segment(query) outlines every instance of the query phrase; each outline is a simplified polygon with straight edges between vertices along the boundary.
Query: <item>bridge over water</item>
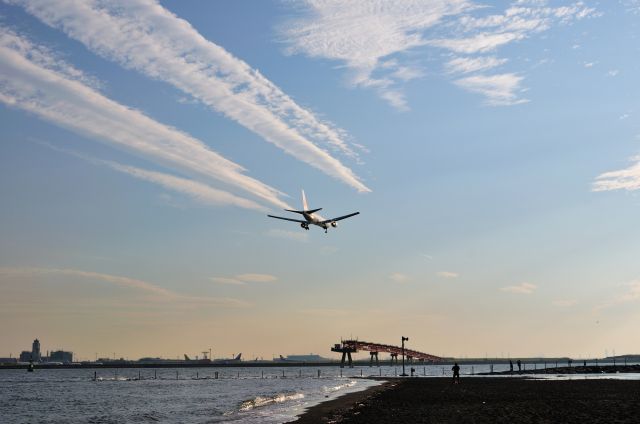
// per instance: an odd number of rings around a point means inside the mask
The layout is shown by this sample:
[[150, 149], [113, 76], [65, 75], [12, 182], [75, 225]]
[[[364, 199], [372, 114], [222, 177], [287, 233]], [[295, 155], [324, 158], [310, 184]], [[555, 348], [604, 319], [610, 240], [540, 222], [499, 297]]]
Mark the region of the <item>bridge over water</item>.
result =
[[433, 362], [442, 361], [441, 357], [418, 351], [397, 346], [357, 340], [342, 340], [341, 343], [335, 344], [330, 351], [342, 353], [341, 367], [344, 367], [345, 361], [348, 359], [349, 367], [353, 367], [352, 360], [352, 353], [356, 353], [359, 351], [366, 351], [370, 352], [371, 361], [370, 364], [373, 365], [374, 359], [377, 366], [378, 364], [378, 353], [382, 352], [390, 354], [392, 360], [398, 361], [398, 355], [404, 354], [409, 361], [417, 360], [421, 362]]

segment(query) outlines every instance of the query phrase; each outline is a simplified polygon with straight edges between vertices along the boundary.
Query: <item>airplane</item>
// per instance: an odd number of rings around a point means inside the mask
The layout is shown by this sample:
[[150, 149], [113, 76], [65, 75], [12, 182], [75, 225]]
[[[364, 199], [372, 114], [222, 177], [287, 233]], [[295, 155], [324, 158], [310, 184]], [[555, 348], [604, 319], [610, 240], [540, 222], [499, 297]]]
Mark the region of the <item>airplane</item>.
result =
[[302, 190], [303, 211], [285, 209], [285, 211], [301, 214], [305, 220], [293, 219], [289, 218], [270, 215], [267, 217], [300, 223], [300, 226], [306, 230], [309, 230], [309, 225], [315, 225], [324, 229], [327, 234], [329, 226], [336, 228], [338, 224], [336, 222], [359, 214], [359, 212], [355, 212], [350, 214], [331, 219], [325, 219], [315, 213], [323, 209], [321, 208], [313, 209], [309, 209], [304, 190]]

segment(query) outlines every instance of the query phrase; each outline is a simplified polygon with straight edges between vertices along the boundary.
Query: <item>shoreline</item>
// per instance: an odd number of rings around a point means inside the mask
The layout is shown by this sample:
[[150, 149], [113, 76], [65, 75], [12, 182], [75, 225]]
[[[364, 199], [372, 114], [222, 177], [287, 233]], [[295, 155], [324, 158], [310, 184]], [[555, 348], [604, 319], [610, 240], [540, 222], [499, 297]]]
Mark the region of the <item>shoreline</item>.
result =
[[385, 383], [360, 392], [351, 393], [309, 408], [294, 423], [302, 424], [319, 423], [342, 423], [385, 424], [421, 422], [438, 424], [461, 423], [475, 424], [560, 422], [565, 423], [637, 423], [640, 415], [640, 380], [597, 379], [549, 380], [530, 379], [523, 377], [509, 378], [498, 377], [462, 378], [460, 384], [452, 384], [450, 378], [430, 378], [386, 379]]
[[382, 392], [392, 389], [399, 383], [395, 378], [366, 378], [370, 380], [382, 381], [382, 384], [373, 386], [360, 391], [346, 393], [335, 398], [312, 406], [307, 409], [293, 421], [289, 423], [304, 424], [310, 424], [338, 422], [354, 408], [371, 398], [376, 396]]
[[508, 375], [518, 376], [520, 375], [543, 374], [569, 374], [573, 375], [586, 374], [607, 374], [630, 373], [640, 373], [640, 365], [635, 364], [633, 365], [621, 365], [585, 366], [573, 366], [531, 369], [525, 369], [521, 371], [506, 371], [483, 373], [478, 373], [477, 375], [489, 376]]

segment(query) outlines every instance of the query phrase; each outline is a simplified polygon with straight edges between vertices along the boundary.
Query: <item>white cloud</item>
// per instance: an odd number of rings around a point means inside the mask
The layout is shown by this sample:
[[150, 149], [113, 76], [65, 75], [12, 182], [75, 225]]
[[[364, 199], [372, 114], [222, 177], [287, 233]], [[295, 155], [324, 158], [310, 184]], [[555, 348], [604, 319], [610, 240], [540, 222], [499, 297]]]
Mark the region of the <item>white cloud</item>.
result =
[[608, 308], [613, 306], [627, 303], [640, 301], [640, 280], [636, 280], [625, 284], [628, 288], [626, 292], [617, 296], [610, 300], [599, 305], [594, 309], [598, 310]]
[[[350, 72], [349, 83], [352, 87], [371, 88], [396, 108], [405, 111], [408, 107], [401, 85], [404, 81], [420, 76], [422, 72], [413, 71], [410, 78], [403, 78], [407, 52], [433, 47], [468, 56], [451, 60], [444, 65], [447, 72], [473, 72], [493, 68], [506, 59], [494, 58], [497, 62], [472, 56], [495, 51], [501, 47], [547, 30], [555, 24], [565, 24], [597, 14], [595, 10], [578, 1], [566, 6], [550, 7], [546, 1], [515, 1], [500, 14], [485, 15], [487, 10], [492, 10], [470, 0], [399, 0], [395, 1], [373, 0], [357, 0], [345, 2], [337, 0], [305, 0], [301, 16], [283, 24], [281, 31], [289, 46], [286, 51], [293, 54], [300, 53], [313, 58], [326, 58], [344, 63]], [[488, 105], [518, 104], [516, 100], [497, 102], [491, 97]], [[412, 54], [409, 59], [415, 62], [418, 55]], [[419, 70], [419, 65], [413, 63], [411, 69]], [[487, 95], [486, 91], [471, 90]]]
[[22, 268], [0, 267], [0, 280], [10, 283], [18, 283], [20, 278], [46, 278], [52, 276], [61, 276], [75, 278], [85, 280], [95, 280], [104, 282], [128, 289], [132, 289], [148, 295], [147, 300], [163, 302], [178, 302], [196, 305], [210, 305], [240, 307], [249, 306], [247, 302], [241, 300], [230, 298], [219, 298], [215, 297], [182, 295], [143, 280], [120, 276], [74, 269], [40, 268]]
[[[204, 205], [217, 206], [235, 206], [264, 212], [268, 210], [265, 207], [255, 202], [235, 195], [225, 191], [216, 189], [200, 182], [160, 172], [146, 170], [109, 161], [96, 159], [70, 150], [59, 148], [48, 143], [41, 143], [54, 150], [70, 154], [92, 163], [107, 166], [114, 170], [118, 171], [142, 180], [156, 184], [166, 189], [183, 194]], [[174, 207], [182, 208], [184, 205], [177, 203], [175, 199], [165, 193], [161, 198], [166, 203]]]
[[397, 283], [402, 283], [407, 281], [411, 278], [407, 275], [402, 273], [394, 273], [390, 275], [389, 274], [389, 279]]
[[624, 6], [626, 11], [630, 13], [636, 14], [640, 14], [640, 0], [621, 0], [621, 4]]
[[563, 299], [559, 300], [556, 300], [552, 301], [552, 305], [558, 307], [570, 307], [574, 306], [578, 303], [577, 300], [573, 299]]
[[458, 273], [446, 271], [440, 271], [442, 272], [437, 272], [437, 275], [441, 277], [450, 279], [455, 278], [456, 278], [460, 275]]
[[349, 84], [355, 87], [372, 88], [395, 107], [401, 109], [406, 107], [404, 97], [395, 85], [402, 80], [397, 73], [403, 66], [397, 61], [386, 60], [393, 56], [419, 46], [425, 45], [426, 41], [421, 35], [422, 31], [434, 26], [446, 16], [457, 14], [471, 7], [467, 0], [436, 1], [384, 1], [380, 0], [362, 1], [309, 0], [304, 2], [306, 8], [304, 16], [289, 22], [282, 29], [282, 33], [289, 46], [287, 52], [292, 54], [301, 53], [314, 58], [324, 58], [344, 62], [350, 71]]
[[595, 62], [585, 62], [584, 65], [585, 68], [592, 68], [595, 64]]
[[273, 282], [277, 280], [277, 277], [269, 274], [267, 274], [245, 273], [247, 274], [241, 274], [236, 276], [236, 278], [242, 281], [247, 282], [253, 282], [257, 283], [268, 282]]
[[518, 285], [504, 287], [499, 290], [511, 293], [528, 295], [533, 293], [537, 288], [537, 286], [533, 284], [524, 282]]
[[[44, 68], [43, 63], [63, 63], [27, 40], [9, 31], [0, 30], [0, 101], [11, 107], [22, 109], [57, 125], [86, 136], [90, 139], [97, 139], [161, 164], [189, 174], [218, 180], [241, 189], [261, 198], [278, 207], [287, 207], [286, 203], [279, 199], [280, 192], [264, 183], [243, 174], [244, 169], [239, 165], [230, 161], [208, 148], [203, 142], [173, 128], [162, 124], [133, 109], [128, 108], [107, 98], [81, 81], [72, 79], [67, 75], [56, 71], [60, 66]], [[34, 53], [46, 57], [46, 61], [33, 61]], [[177, 180], [164, 179], [164, 184], [176, 184]], [[147, 179], [153, 178], [150, 174], [144, 174]], [[133, 167], [125, 172], [133, 173]], [[156, 180], [162, 175], [153, 175]], [[138, 173], [138, 177], [144, 177], [142, 173]]]
[[112, 162], [104, 162], [114, 169], [143, 180], [157, 184], [165, 188], [179, 192], [186, 195], [203, 204], [215, 206], [229, 205], [261, 211], [266, 211], [267, 209], [261, 205], [248, 199], [236, 196], [228, 192], [216, 189], [205, 184], [196, 181], [174, 176], [169, 174], [145, 170], [138, 168], [119, 164]]
[[632, 191], [640, 189], [640, 157], [633, 158], [636, 162], [636, 163], [625, 169], [607, 172], [596, 177], [596, 181], [592, 185], [592, 190], [597, 192], [602, 191], [606, 191], [619, 190], [623, 189], [628, 191]]
[[61, 29], [69, 36], [81, 42], [95, 52], [117, 62], [127, 68], [134, 69], [150, 77], [167, 82], [216, 111], [237, 122], [296, 158], [349, 185], [362, 192], [370, 191], [349, 168], [315, 144], [312, 139], [353, 157], [357, 154], [348, 146], [344, 132], [319, 119], [310, 111], [300, 107], [293, 100], [257, 71], [219, 46], [205, 39], [187, 22], [172, 13], [153, 0], [114, 0], [110, 2], [75, 0], [10, 0], [50, 26]]
[[277, 281], [277, 277], [269, 274], [262, 274], [248, 273], [246, 274], [242, 274], [236, 275], [232, 277], [211, 277], [211, 281], [221, 284], [236, 285], [245, 285], [248, 283], [265, 283]]
[[465, 57], [457, 57], [449, 61], [445, 65], [445, 67], [449, 73], [469, 73], [488, 70], [502, 65], [508, 61], [507, 59], [503, 59], [491, 56], [480, 56], [475, 58]]
[[519, 98], [519, 94], [522, 90], [521, 84], [523, 77], [510, 73], [506, 74], [490, 75], [489, 76], [481, 75], [476, 75], [456, 80], [455, 83], [464, 89], [482, 94], [487, 98], [486, 103], [493, 106], [504, 106], [518, 104], [526, 102], [528, 100]]
[[617, 76], [619, 74], [619, 70], [615, 69], [611, 69], [613, 70], [609, 70], [607, 74], [608, 76], [613, 77]]

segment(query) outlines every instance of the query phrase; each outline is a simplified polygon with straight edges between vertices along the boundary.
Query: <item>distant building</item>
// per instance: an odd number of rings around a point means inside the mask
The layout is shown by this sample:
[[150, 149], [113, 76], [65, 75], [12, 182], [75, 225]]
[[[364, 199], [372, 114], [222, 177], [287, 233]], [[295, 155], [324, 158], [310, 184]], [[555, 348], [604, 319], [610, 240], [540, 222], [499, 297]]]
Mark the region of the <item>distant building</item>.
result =
[[281, 354], [279, 358], [274, 358], [274, 361], [279, 362], [277, 361], [284, 362], [302, 362], [306, 363], [317, 362], [330, 362], [332, 359], [322, 357], [316, 354], [310, 354], [308, 355], [289, 355], [285, 358]]
[[32, 352], [30, 351], [22, 351], [19, 357], [19, 361], [22, 362], [28, 362], [32, 360]]
[[17, 358], [13, 358], [11, 357], [9, 358], [0, 358], [0, 364], [13, 364], [17, 363]]
[[49, 361], [54, 362], [70, 363], [73, 362], [73, 353], [71, 352], [59, 350], [60, 351], [54, 351], [50, 353], [49, 357]]
[[38, 339], [35, 339], [32, 344], [32, 353], [31, 351], [32, 356], [32, 360], [35, 362], [41, 362], [42, 358], [40, 348], [40, 343]]

